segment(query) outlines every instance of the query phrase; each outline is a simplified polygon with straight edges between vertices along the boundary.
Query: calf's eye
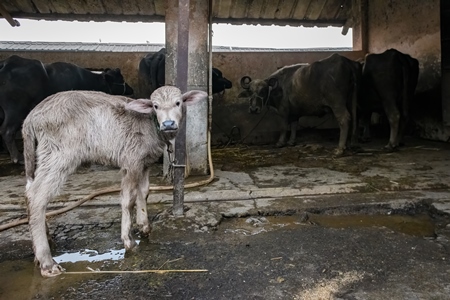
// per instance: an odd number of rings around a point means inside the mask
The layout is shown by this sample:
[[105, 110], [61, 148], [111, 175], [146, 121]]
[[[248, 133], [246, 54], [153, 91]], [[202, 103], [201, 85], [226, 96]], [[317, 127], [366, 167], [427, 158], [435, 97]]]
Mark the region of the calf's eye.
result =
[[180, 101], [177, 101], [176, 104], [176, 106], [180, 106], [181, 102], [180, 104]]

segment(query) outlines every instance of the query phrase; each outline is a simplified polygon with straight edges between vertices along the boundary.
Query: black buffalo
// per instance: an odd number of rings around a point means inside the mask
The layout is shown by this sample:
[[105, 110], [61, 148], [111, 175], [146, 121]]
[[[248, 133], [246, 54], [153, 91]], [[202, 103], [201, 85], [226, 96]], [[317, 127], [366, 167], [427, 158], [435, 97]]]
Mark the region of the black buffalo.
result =
[[125, 81], [121, 73], [120, 69], [106, 69], [100, 73], [96, 73], [73, 64], [65, 62], [53, 62], [55, 63], [46, 64], [45, 66], [49, 79], [49, 90], [50, 94], [54, 94], [58, 92], [72, 90], [87, 90], [104, 92], [113, 95], [129, 95], [133, 94], [133, 90]]
[[11, 159], [15, 164], [23, 160], [15, 142], [16, 133], [20, 130], [22, 123], [32, 108], [49, 95], [48, 90], [48, 76], [43, 64], [39, 60], [28, 59], [13, 55], [0, 63], [0, 112], [1, 120], [0, 131], [1, 137], [6, 147], [10, 154]]
[[[147, 96], [151, 94], [153, 91], [162, 86], [165, 85], [165, 65], [166, 49], [162, 48], [157, 52], [153, 54], [147, 54], [140, 62], [138, 75], [142, 94]], [[222, 92], [226, 89], [230, 89], [232, 86], [232, 82], [225, 78], [220, 70], [216, 68], [212, 68], [212, 92], [213, 94]]]
[[5, 144], [13, 163], [23, 162], [23, 158], [17, 147], [14, 139], [28, 113], [39, 103], [48, 96], [62, 91], [73, 90], [84, 90], [101, 91], [115, 95], [128, 95], [133, 93], [133, 89], [126, 83], [119, 69], [107, 69], [99, 74], [87, 70], [73, 64], [62, 62], [58, 62], [45, 65], [41, 62], [37, 60], [24, 58], [14, 55], [1, 62], [0, 63], [0, 132], [2, 139]]
[[418, 80], [419, 72], [419, 64], [418, 60], [400, 52], [394, 49], [390, 49], [380, 54], [370, 54], [366, 55], [362, 74], [362, 93], [359, 104], [361, 120], [364, 125], [365, 130], [363, 138], [366, 141], [370, 135], [368, 130], [370, 121], [370, 115], [374, 112], [385, 113], [390, 125], [390, 136], [389, 141], [385, 148], [391, 151], [396, 149], [402, 140], [405, 128], [409, 118], [410, 105], [414, 95]]
[[360, 64], [337, 54], [333, 54], [329, 57], [311, 64], [300, 64], [284, 67], [275, 72], [265, 79], [252, 80], [246, 75], [241, 80], [241, 85], [245, 90], [238, 97], [250, 99], [249, 113], [259, 113], [264, 105], [275, 110], [282, 120], [282, 130], [276, 147], [283, 147], [286, 143], [286, 135], [290, 125], [291, 134], [288, 144], [294, 146], [295, 142], [298, 119], [303, 116], [322, 116], [329, 112], [333, 113], [336, 118], [340, 128], [340, 138], [336, 154], [341, 155], [347, 147], [350, 133], [352, 138], [355, 138], [356, 122], [356, 107], [361, 74], [361, 68]]

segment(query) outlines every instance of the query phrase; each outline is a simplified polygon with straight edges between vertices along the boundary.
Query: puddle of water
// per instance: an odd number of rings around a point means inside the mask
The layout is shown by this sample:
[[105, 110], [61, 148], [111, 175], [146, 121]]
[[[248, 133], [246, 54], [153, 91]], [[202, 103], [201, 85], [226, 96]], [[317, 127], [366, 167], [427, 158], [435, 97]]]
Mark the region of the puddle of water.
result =
[[[91, 275], [61, 275], [54, 278], [42, 278], [39, 268], [34, 265], [33, 258], [28, 259], [14, 260], [5, 261], [0, 263], [0, 299], [35, 299], [37, 295], [43, 299], [48, 299], [53, 298], [45, 296], [56, 294], [59, 290], [63, 291], [78, 285]], [[74, 253], [65, 253], [53, 257], [55, 261], [68, 271], [87, 271], [88, 268], [95, 269], [107, 270], [111, 268], [116, 268], [124, 262], [125, 254], [125, 249], [110, 249], [104, 252], [100, 253], [96, 250], [85, 249]]]
[[69, 262], [74, 263], [82, 261], [94, 262], [107, 260], [111, 260], [115, 261], [123, 259], [125, 255], [125, 249], [117, 250], [111, 250], [103, 254], [99, 254], [98, 251], [86, 249], [75, 253], [65, 253], [61, 255], [54, 257], [54, 260], [58, 263], [65, 263]]
[[[40, 274], [39, 268], [35, 266], [33, 259], [11, 260], [0, 263], [0, 299], [38, 299], [54, 299], [52, 295], [57, 295], [58, 291], [64, 291], [78, 285], [91, 275], [62, 275], [52, 278], [43, 278]], [[100, 254], [95, 250], [86, 249], [75, 253], [65, 253], [58, 256], [54, 257], [55, 261], [68, 271], [87, 271], [88, 268], [106, 270], [115, 265], [122, 263], [125, 256], [125, 249], [113, 250]], [[100, 275], [95, 275], [97, 279]]]
[[427, 214], [410, 216], [408, 215], [330, 215], [308, 214], [308, 218], [305, 222], [302, 217], [297, 215], [291, 216], [276, 216], [241, 218], [231, 219], [221, 225], [226, 233], [231, 233], [243, 235], [254, 235], [284, 227], [292, 227], [310, 225], [316, 225], [331, 228], [358, 228], [369, 227], [388, 228], [391, 230], [414, 236], [427, 237], [435, 237], [435, 226], [431, 218]]
[[427, 214], [410, 216], [411, 215], [324, 215], [308, 214], [309, 217], [308, 222], [319, 225], [320, 226], [332, 228], [351, 228], [374, 227], [385, 227], [395, 231], [414, 236], [429, 237], [435, 237], [435, 226], [431, 218]]

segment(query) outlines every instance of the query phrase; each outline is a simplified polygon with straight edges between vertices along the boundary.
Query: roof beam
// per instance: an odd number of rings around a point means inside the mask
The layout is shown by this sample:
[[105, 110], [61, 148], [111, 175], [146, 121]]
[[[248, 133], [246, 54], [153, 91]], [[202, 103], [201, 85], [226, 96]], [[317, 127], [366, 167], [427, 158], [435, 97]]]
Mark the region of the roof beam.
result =
[[8, 22], [12, 27], [16, 27], [20, 26], [20, 24], [17, 20], [13, 19], [9, 13], [0, 2], [0, 13]]

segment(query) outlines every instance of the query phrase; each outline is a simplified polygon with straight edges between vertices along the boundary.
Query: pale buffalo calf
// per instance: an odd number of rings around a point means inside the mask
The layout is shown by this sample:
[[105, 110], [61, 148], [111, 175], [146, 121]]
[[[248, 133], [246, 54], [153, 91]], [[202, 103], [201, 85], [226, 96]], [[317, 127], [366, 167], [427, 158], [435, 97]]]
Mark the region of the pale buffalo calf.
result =
[[164, 86], [155, 91], [149, 99], [139, 99], [135, 100], [119, 96], [112, 96], [101, 92], [83, 91], [71, 91], [58, 93], [49, 97], [36, 106], [26, 118], [23, 125], [24, 153], [27, 183], [26, 194], [28, 205], [29, 224], [35, 257], [40, 266], [42, 276], [47, 277], [57, 276], [64, 271], [52, 258], [46, 234], [45, 213], [48, 202], [55, 197], [68, 177], [72, 173], [84, 162], [89, 162], [120, 167], [122, 172], [121, 195], [122, 214], [121, 237], [127, 250], [131, 249], [137, 244], [131, 235], [132, 209], [136, 204], [136, 221], [142, 233], [148, 234], [152, 228], [149, 223], [145, 199], [149, 188], [149, 166], [161, 156], [166, 145], [175, 139], [183, 113], [183, 105], [189, 105], [207, 98], [207, 93], [200, 91], [192, 91], [182, 94], [177, 87]]

